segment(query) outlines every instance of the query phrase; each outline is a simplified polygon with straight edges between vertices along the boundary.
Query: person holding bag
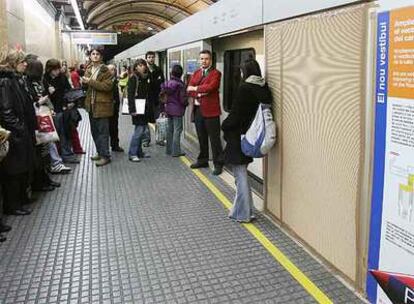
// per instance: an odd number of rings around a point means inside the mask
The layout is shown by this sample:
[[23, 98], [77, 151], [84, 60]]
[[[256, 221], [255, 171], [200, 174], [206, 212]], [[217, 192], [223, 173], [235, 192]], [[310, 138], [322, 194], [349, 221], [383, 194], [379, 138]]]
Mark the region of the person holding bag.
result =
[[85, 108], [89, 114], [92, 135], [98, 154], [90, 158], [96, 162], [96, 167], [104, 166], [110, 163], [111, 157], [109, 147], [109, 119], [113, 116], [112, 83], [112, 76], [110, 71], [102, 62], [102, 50], [97, 47], [93, 47], [90, 52], [90, 57], [92, 64], [86, 69], [84, 78], [82, 76], [82, 83], [88, 87], [85, 102]]
[[[134, 132], [131, 138], [129, 150], [129, 160], [133, 162], [140, 162], [140, 158], [150, 157], [144, 153], [142, 149], [142, 140], [149, 122], [153, 116], [153, 107], [148, 100], [148, 95], [150, 82], [147, 63], [144, 59], [138, 59], [133, 66], [134, 74], [129, 78], [127, 86], [128, 95], [128, 104], [129, 112], [132, 117], [132, 122], [135, 127]], [[145, 106], [138, 108], [136, 107], [142, 104], [142, 100], [144, 102]]]
[[225, 163], [231, 166], [235, 178], [236, 188], [236, 194], [233, 205], [229, 214], [229, 218], [241, 222], [249, 222], [254, 218], [252, 192], [248, 180], [248, 174], [247, 170], [248, 164], [252, 162], [252, 158], [245, 155], [241, 149], [241, 135], [246, 133], [250, 125], [254, 118], [260, 103], [267, 104], [272, 104], [272, 96], [267, 84], [261, 75], [260, 67], [256, 60], [252, 59], [247, 59], [241, 66], [241, 74], [242, 82], [238, 89], [235, 101], [233, 102], [231, 110], [229, 114], [222, 124], [226, 146], [224, 150], [225, 159]]

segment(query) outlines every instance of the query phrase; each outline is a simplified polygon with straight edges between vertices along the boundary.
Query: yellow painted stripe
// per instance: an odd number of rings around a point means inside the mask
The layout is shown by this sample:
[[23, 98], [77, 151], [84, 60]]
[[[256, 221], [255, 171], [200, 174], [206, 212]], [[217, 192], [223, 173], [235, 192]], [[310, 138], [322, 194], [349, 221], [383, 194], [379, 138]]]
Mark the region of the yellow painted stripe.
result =
[[[333, 303], [326, 294], [325, 294], [285, 255], [268, 239], [258, 227], [251, 223], [240, 224], [245, 227], [263, 246], [291, 275], [318, 303]], [[217, 198], [227, 209], [231, 209], [232, 204], [229, 200], [200, 170], [193, 170], [194, 173], [203, 183]], [[190, 161], [185, 157], [181, 157], [182, 162], [189, 166], [190, 166]]]

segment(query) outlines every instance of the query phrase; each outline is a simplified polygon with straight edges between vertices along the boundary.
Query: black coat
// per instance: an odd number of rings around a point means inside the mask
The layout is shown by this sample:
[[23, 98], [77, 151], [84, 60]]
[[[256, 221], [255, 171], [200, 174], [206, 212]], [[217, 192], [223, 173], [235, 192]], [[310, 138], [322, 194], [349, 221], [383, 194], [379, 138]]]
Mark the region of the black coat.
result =
[[[61, 73], [57, 77], [53, 78], [48, 74], [46, 72], [43, 79], [43, 85], [45, 90], [49, 95], [50, 99], [53, 104], [55, 113], [59, 113], [63, 112], [63, 107], [67, 107], [67, 104], [64, 98], [64, 94], [71, 89], [70, 83], [65, 75]], [[48, 87], [52, 86], [55, 88], [55, 92], [53, 94], [49, 94]]]
[[33, 106], [33, 102], [28, 92], [25, 82], [22, 77], [10, 71], [2, 70], [0, 73], [0, 125], [11, 132], [9, 139], [9, 153], [0, 165], [1, 170], [0, 174], [16, 175], [30, 171], [33, 167], [34, 155], [35, 137], [36, 119]]
[[146, 125], [149, 123], [155, 123], [154, 111], [154, 107], [151, 101], [148, 97], [150, 85], [150, 77], [144, 78], [139, 75], [135, 74], [129, 78], [127, 87], [128, 89], [128, 104], [130, 113], [136, 113], [135, 103], [135, 99], [146, 99], [145, 114], [132, 116], [132, 123], [135, 125]]
[[149, 73], [150, 81], [150, 86], [148, 98], [154, 106], [158, 106], [160, 102], [159, 101], [159, 96], [161, 89], [161, 84], [165, 81], [163, 73], [161, 69], [161, 68], [156, 65], [154, 65], [154, 69], [153, 71]]
[[272, 96], [267, 84], [262, 87], [256, 84], [246, 83], [243, 82], [240, 86], [237, 93], [237, 97], [233, 104], [230, 112], [228, 116], [222, 123], [222, 129], [224, 133], [224, 138], [226, 142], [226, 146], [224, 150], [226, 164], [232, 164], [236, 165], [247, 164], [253, 161], [253, 159], [243, 154], [241, 150], [241, 135], [246, 133], [250, 125], [254, 118], [260, 103], [269, 104], [272, 102]]

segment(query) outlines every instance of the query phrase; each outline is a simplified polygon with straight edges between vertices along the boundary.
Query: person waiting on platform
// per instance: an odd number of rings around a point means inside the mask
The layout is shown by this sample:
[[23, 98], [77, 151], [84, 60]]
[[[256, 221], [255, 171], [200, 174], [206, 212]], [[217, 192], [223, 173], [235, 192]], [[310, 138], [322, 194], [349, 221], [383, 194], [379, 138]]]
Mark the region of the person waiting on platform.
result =
[[223, 155], [220, 134], [220, 116], [221, 112], [219, 96], [219, 90], [221, 77], [221, 73], [212, 66], [212, 56], [211, 52], [207, 50], [200, 51], [201, 68], [194, 72], [190, 80], [187, 89], [188, 93], [193, 99], [193, 112], [195, 125], [200, 148], [200, 152], [196, 162], [191, 165], [192, 169], [208, 167], [209, 155], [209, 138], [210, 140], [213, 156], [214, 169], [213, 174], [218, 175], [222, 174], [223, 164]]
[[91, 131], [97, 152], [97, 154], [91, 158], [95, 162], [96, 166], [104, 166], [110, 163], [111, 157], [109, 147], [109, 120], [113, 113], [112, 76], [110, 71], [103, 63], [102, 49], [94, 46], [90, 51], [90, 59], [92, 64], [86, 69], [84, 77], [82, 77], [82, 84], [88, 87], [85, 100], [85, 108], [89, 114]]
[[65, 163], [79, 163], [80, 161], [75, 155], [72, 149], [71, 133], [69, 123], [64, 119], [66, 111], [71, 109], [75, 104], [66, 104], [64, 97], [64, 93], [71, 89], [70, 83], [64, 74], [61, 73], [61, 65], [59, 61], [55, 59], [49, 59], [46, 63], [45, 70], [45, 74], [43, 78], [43, 85], [53, 105], [55, 114], [54, 119], [55, 124], [60, 140], [61, 157]]
[[[145, 154], [142, 149], [142, 143], [144, 134], [148, 126], [150, 119], [153, 118], [153, 107], [148, 98], [150, 82], [147, 63], [144, 59], [138, 59], [135, 63], [133, 67], [134, 74], [129, 79], [127, 87], [128, 93], [128, 100], [129, 112], [132, 117], [132, 122], [135, 127], [130, 143], [129, 152], [129, 160], [133, 162], [140, 162], [140, 159], [149, 157], [149, 155]], [[135, 99], [145, 100], [145, 108], [142, 114], [137, 112]]]
[[26, 88], [26, 84], [23, 75], [27, 67], [25, 55], [21, 50], [13, 50], [0, 54], [0, 121], [3, 128], [11, 132], [9, 139], [9, 149], [8, 153], [0, 165], [0, 179], [2, 186], [3, 196], [4, 200], [3, 207], [5, 214], [22, 216], [30, 214], [32, 210], [23, 206], [24, 204], [28, 203], [28, 191], [30, 180], [30, 173], [34, 164], [35, 134], [36, 122], [36, 118], [31, 98]]
[[183, 117], [186, 107], [186, 98], [185, 85], [181, 78], [183, 74], [183, 68], [179, 65], [173, 65], [171, 72], [171, 79], [161, 85], [161, 96], [165, 93], [165, 111], [168, 117], [167, 143], [166, 146], [166, 154], [175, 157], [184, 156], [185, 154], [181, 150], [180, 141], [183, 128]]
[[122, 66], [121, 71], [119, 78], [119, 82], [118, 83], [120, 92], [123, 97], [125, 96], [124, 93], [127, 86], [128, 81], [130, 72], [129, 74], [128, 67], [126, 66]]
[[112, 89], [113, 97], [114, 113], [110, 120], [110, 142], [112, 151], [117, 152], [124, 152], [123, 148], [119, 147], [119, 132], [118, 123], [119, 119], [120, 101], [120, 93], [118, 87], [118, 81], [116, 73], [116, 66], [111, 64], [107, 66], [110, 71], [112, 76], [112, 82], [113, 86]]
[[230, 112], [227, 118], [222, 122], [222, 128], [226, 145], [224, 152], [225, 156], [225, 163], [231, 166], [235, 178], [236, 190], [233, 206], [229, 214], [230, 218], [240, 222], [248, 222], [254, 218], [253, 211], [253, 202], [251, 189], [248, 180], [248, 174], [247, 170], [248, 164], [254, 160], [244, 155], [241, 149], [241, 135], [246, 133], [250, 125], [254, 118], [260, 103], [270, 104], [272, 100], [271, 92], [262, 76], [259, 64], [253, 59], [249, 59], [241, 64], [241, 74], [242, 82], [238, 90]]
[[[146, 53], [145, 58], [147, 62], [148, 66], [148, 70], [150, 81], [150, 85], [148, 94], [148, 98], [149, 102], [153, 107], [153, 116], [149, 121], [149, 123], [155, 123], [155, 119], [159, 118], [160, 110], [160, 105], [159, 96], [161, 88], [161, 85], [164, 81], [164, 76], [162, 70], [155, 63], [155, 59], [156, 55], [154, 51], [150, 51]], [[147, 148], [149, 146], [151, 141], [151, 137], [149, 128], [147, 128], [144, 133], [143, 144]], [[163, 141], [155, 143], [160, 145], [164, 145]]]

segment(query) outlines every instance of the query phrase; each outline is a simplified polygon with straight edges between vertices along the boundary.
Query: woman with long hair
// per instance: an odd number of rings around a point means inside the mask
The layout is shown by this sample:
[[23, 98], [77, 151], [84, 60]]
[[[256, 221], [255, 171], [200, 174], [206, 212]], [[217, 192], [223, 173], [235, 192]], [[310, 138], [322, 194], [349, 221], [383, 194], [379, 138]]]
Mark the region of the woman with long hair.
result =
[[229, 114], [222, 124], [222, 128], [226, 145], [224, 152], [225, 156], [225, 163], [231, 166], [235, 178], [236, 188], [236, 194], [233, 205], [228, 217], [239, 222], [249, 222], [254, 218], [252, 193], [249, 185], [247, 167], [254, 160], [250, 157], [246, 156], [241, 149], [241, 135], [246, 133], [257, 112], [260, 103], [271, 104], [272, 100], [272, 96], [267, 84], [262, 76], [259, 64], [253, 59], [247, 59], [241, 66], [241, 75], [242, 81], [238, 89], [236, 97]]

